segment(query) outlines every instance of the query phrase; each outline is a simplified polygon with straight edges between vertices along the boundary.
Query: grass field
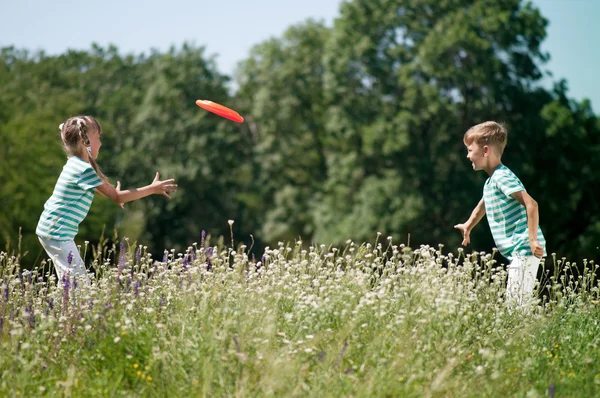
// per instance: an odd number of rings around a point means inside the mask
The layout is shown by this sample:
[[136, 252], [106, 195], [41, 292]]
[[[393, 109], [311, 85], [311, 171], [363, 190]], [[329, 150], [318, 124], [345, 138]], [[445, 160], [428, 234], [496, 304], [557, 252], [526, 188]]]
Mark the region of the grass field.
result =
[[551, 257], [546, 259], [540, 298], [515, 309], [503, 299], [506, 273], [491, 253], [446, 252], [443, 247], [407, 248], [382, 237], [374, 244], [347, 243], [345, 247], [305, 246], [301, 241], [266, 249], [261, 261], [253, 261], [244, 245], [234, 250], [221, 244], [196, 243], [183, 254], [168, 253], [157, 262], [144, 249], [125, 240], [117, 250], [90, 265], [96, 275], [92, 284], [47, 278], [48, 264], [32, 271], [21, 271], [18, 258], [0, 253], [0, 396], [148, 396], [152, 397], [241, 396], [436, 396], [445, 397], [521, 396], [593, 397], [600, 395], [600, 314], [596, 264], [586, 261], [576, 265]]

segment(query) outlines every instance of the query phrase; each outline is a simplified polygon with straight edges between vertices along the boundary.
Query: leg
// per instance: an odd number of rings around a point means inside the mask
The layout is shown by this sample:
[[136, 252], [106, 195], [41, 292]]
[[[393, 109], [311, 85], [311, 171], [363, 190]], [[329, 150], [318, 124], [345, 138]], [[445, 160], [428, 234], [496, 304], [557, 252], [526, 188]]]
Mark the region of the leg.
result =
[[506, 291], [506, 297], [507, 301], [514, 301], [518, 300], [520, 289], [520, 282], [522, 273], [523, 265], [523, 258], [516, 254], [509, 265], [508, 270], [508, 275]]
[[56, 270], [59, 282], [66, 274], [70, 277], [76, 276], [89, 281], [84, 262], [74, 241], [59, 241], [41, 238], [39, 238], [42, 245], [53, 262]]
[[513, 258], [508, 270], [508, 276], [506, 294], [507, 300], [514, 300], [519, 304], [523, 304], [523, 301], [529, 299], [532, 295], [535, 285], [538, 267], [539, 267], [540, 259], [533, 256], [528, 256], [526, 257], [516, 254]]
[[535, 288], [537, 273], [541, 259], [534, 256], [526, 256], [526, 263], [524, 267], [524, 273], [522, 286], [522, 290], [525, 297], [531, 297]]

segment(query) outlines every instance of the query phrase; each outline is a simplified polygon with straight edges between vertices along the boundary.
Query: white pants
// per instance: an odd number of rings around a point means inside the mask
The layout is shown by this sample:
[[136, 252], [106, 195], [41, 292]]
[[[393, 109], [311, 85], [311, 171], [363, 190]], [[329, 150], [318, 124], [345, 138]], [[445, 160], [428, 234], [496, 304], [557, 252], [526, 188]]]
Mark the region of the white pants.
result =
[[86, 270], [84, 262], [80, 255], [79, 250], [73, 240], [69, 241], [60, 241], [38, 237], [42, 245], [47, 253], [53, 261], [59, 282], [65, 274], [70, 277], [77, 276], [89, 280]]
[[534, 256], [522, 256], [518, 254], [515, 254], [511, 263], [508, 268], [508, 276], [506, 292], [507, 300], [515, 300], [518, 304], [522, 304], [524, 301], [533, 297], [533, 291], [535, 286], [537, 273], [540, 262], [541, 259]]

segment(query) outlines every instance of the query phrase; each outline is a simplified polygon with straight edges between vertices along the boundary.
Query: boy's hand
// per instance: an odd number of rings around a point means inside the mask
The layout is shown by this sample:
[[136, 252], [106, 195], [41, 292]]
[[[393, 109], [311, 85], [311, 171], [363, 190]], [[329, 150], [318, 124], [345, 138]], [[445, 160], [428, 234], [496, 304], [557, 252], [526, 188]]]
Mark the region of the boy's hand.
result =
[[462, 234], [463, 238], [462, 245], [465, 246], [470, 243], [470, 229], [465, 225], [467, 224], [458, 224], [454, 226], [454, 228], [460, 230]]
[[530, 247], [534, 256], [538, 258], [542, 258], [544, 251], [543, 247], [540, 244], [538, 240], [530, 240]]
[[172, 192], [176, 192], [177, 188], [177, 184], [174, 184], [174, 179], [165, 180], [160, 182], [160, 177], [159, 172], [157, 172], [152, 185], [156, 194], [161, 194], [165, 196], [170, 199], [171, 198], [168, 193]]

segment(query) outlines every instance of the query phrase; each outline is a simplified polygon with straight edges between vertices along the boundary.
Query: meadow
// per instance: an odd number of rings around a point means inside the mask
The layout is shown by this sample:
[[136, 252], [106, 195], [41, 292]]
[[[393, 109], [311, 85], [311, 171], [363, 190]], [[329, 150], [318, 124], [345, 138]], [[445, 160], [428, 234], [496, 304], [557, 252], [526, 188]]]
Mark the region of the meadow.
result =
[[56, 280], [46, 261], [34, 270], [22, 270], [18, 256], [0, 253], [0, 396], [109, 396], [113, 397], [274, 396], [400, 396], [415, 397], [550, 396], [591, 397], [600, 395], [600, 326], [599, 291], [596, 275], [598, 264], [585, 260], [578, 265], [551, 255], [546, 259], [537, 297], [518, 307], [504, 299], [506, 272], [497, 253], [468, 253], [459, 248], [449, 252], [443, 246], [411, 248], [379, 235], [374, 243], [347, 242], [343, 247], [312, 245], [297, 241], [266, 248], [261, 258], [254, 258], [246, 246], [224, 241], [194, 243], [185, 253], [165, 252], [163, 259], [153, 259], [146, 248], [125, 239], [108, 251], [91, 251], [87, 244], [82, 249], [91, 258], [92, 284], [79, 280]]

